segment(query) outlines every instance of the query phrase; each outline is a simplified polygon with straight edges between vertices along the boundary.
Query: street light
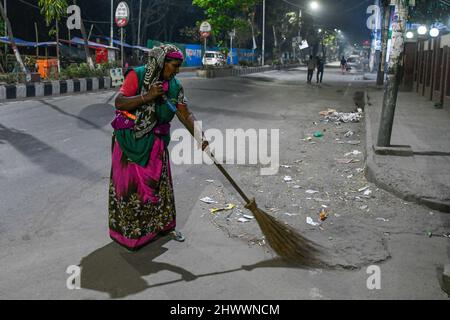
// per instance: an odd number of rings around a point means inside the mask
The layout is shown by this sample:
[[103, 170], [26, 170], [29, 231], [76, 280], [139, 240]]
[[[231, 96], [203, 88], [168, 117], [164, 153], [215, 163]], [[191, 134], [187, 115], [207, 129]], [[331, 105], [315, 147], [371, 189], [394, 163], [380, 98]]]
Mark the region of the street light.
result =
[[412, 39], [414, 37], [414, 33], [412, 31], [408, 31], [406, 34], [406, 38], [408, 39]]
[[312, 1], [310, 4], [311, 9], [314, 10], [318, 10], [320, 6], [318, 2], [316, 1]]
[[431, 37], [434, 37], [432, 38], [438, 37], [440, 32], [439, 29], [436, 28], [432, 28], [429, 33]]
[[418, 30], [417, 29], [419, 35], [424, 35], [426, 34], [428, 30], [427, 31], [427, 27], [422, 25], [422, 26], [419, 27]]

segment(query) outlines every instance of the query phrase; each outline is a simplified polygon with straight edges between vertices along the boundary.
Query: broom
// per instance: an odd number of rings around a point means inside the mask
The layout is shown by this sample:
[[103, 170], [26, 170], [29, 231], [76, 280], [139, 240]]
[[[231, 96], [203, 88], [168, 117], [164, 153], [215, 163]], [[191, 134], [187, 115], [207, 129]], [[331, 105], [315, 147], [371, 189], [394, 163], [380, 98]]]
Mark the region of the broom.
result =
[[[262, 210], [258, 208], [255, 199], [250, 199], [242, 190], [221, 164], [217, 162], [214, 156], [207, 146], [205, 151], [212, 160], [216, 166], [244, 200], [246, 204], [245, 208], [252, 212], [257, 222], [269, 245], [281, 258], [290, 263], [305, 266], [316, 267], [322, 265], [321, 261], [317, 258], [318, 250], [310, 241], [299, 234], [289, 226], [280, 222]], [[194, 138], [198, 138], [190, 127], [187, 120], [187, 110], [181, 105], [177, 108], [167, 99], [165, 100], [173, 112], [175, 112], [178, 118]], [[197, 141], [201, 144], [204, 141]]]

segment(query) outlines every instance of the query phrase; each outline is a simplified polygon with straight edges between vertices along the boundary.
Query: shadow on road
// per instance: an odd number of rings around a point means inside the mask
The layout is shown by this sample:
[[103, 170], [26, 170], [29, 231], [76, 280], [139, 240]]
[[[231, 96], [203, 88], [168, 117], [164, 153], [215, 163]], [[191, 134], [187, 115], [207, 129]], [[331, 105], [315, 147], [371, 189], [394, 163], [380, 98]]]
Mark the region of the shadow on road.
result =
[[[299, 268], [296, 266], [290, 265], [280, 259], [276, 259], [259, 262], [252, 265], [245, 265], [239, 268], [228, 270], [196, 275], [181, 267], [167, 263], [152, 261], [164, 253], [169, 249], [163, 247], [171, 238], [160, 238], [146, 247], [137, 252], [129, 252], [117, 244], [113, 242], [93, 252], [81, 260], [80, 265], [82, 269], [81, 274], [81, 288], [107, 293], [114, 299], [119, 298], [126, 298], [127, 296], [139, 293], [149, 289], [185, 281], [192, 281], [204, 277], [210, 277], [244, 270], [249, 271], [259, 268]], [[169, 271], [178, 274], [182, 277], [175, 280], [153, 284], [148, 283], [143, 277], [158, 273], [161, 271]]]
[[[101, 131], [109, 136], [111, 132], [102, 128], [110, 122], [111, 122], [114, 116], [114, 111], [113, 107], [109, 104], [96, 104], [90, 105], [84, 108], [83, 109], [78, 116], [67, 112], [63, 110], [59, 107], [41, 99], [41, 103], [66, 116], [76, 119], [80, 128], [87, 129], [95, 129]], [[89, 119], [95, 119], [95, 122], [91, 120]]]
[[30, 161], [39, 166], [49, 173], [58, 175], [62, 175], [95, 181], [99, 181], [100, 178], [98, 173], [94, 172], [82, 163], [53, 148], [51, 146], [31, 135], [13, 128], [9, 128], [1, 124], [0, 125], [0, 144], [7, 142], [23, 155], [27, 157]]

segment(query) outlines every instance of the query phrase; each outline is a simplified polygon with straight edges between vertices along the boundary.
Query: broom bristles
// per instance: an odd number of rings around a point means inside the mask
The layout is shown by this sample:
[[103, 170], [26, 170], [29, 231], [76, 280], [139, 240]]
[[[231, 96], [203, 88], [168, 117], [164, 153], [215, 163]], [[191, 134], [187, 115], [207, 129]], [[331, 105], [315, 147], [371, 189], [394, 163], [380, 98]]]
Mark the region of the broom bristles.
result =
[[312, 242], [299, 234], [289, 226], [278, 221], [273, 217], [268, 214], [257, 207], [255, 200], [254, 199], [245, 207], [253, 213], [270, 247], [284, 260], [290, 263], [303, 266], [312, 267], [318, 267], [323, 265], [318, 257], [319, 250], [314, 246]]

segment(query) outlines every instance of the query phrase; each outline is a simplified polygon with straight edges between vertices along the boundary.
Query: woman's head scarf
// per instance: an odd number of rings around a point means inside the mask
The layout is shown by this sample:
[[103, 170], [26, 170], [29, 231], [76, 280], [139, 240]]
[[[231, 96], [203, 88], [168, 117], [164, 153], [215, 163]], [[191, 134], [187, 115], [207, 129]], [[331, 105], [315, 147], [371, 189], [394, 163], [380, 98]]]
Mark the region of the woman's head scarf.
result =
[[[141, 94], [144, 95], [149, 91], [152, 85], [161, 80], [161, 74], [164, 69], [164, 64], [167, 58], [183, 60], [183, 55], [179, 48], [173, 45], [162, 45], [153, 49], [149, 52], [146, 72], [141, 90]], [[139, 108], [136, 113], [136, 119], [134, 129], [135, 137], [139, 139], [149, 133], [157, 125], [156, 108], [156, 104], [154, 101]]]

